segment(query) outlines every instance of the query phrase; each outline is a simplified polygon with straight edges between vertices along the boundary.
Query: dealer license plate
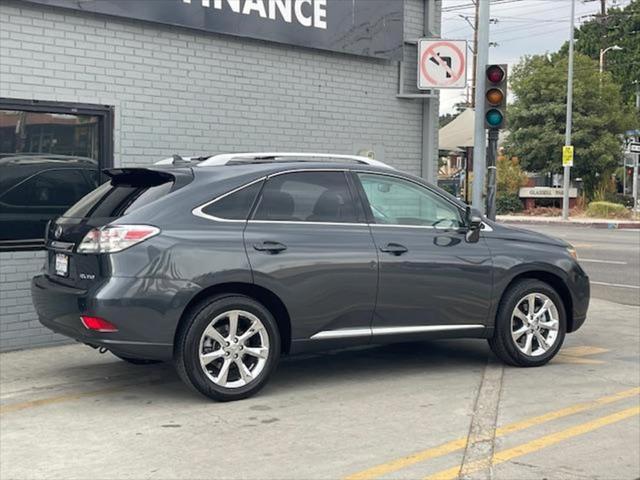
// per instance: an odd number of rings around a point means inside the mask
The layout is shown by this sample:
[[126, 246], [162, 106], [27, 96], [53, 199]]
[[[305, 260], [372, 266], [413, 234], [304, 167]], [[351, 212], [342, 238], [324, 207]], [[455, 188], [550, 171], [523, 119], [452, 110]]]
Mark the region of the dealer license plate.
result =
[[65, 254], [60, 253], [56, 253], [55, 258], [55, 273], [59, 276], [64, 276], [64, 277], [68, 276], [69, 257]]

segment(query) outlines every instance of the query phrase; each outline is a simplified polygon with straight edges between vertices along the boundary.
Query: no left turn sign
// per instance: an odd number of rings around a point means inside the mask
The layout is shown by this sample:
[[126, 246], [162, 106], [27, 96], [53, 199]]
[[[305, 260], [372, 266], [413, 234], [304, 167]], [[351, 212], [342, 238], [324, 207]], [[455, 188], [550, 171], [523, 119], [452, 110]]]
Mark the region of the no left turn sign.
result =
[[467, 47], [466, 41], [462, 40], [420, 39], [418, 43], [418, 89], [462, 88], [466, 88], [466, 69]]

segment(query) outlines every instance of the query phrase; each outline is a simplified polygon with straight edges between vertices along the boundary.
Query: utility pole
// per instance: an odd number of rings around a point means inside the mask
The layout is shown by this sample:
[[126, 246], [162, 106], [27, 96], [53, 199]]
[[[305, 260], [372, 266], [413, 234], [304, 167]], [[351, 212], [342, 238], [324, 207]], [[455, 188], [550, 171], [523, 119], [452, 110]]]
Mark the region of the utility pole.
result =
[[471, 99], [471, 108], [475, 108], [475, 104], [476, 76], [477, 53], [478, 51], [478, 32], [479, 10], [479, 4], [481, 0], [475, 0], [474, 32], [473, 43], [473, 67], [472, 76]]
[[475, 103], [474, 126], [473, 179], [472, 206], [483, 213], [484, 209], [483, 194], [485, 182], [486, 158], [486, 137], [484, 125], [484, 116], [482, 111], [484, 103], [485, 79], [485, 71], [487, 66], [489, 42], [490, 0], [477, 0], [476, 4], [478, 9], [476, 61], [475, 70], [475, 90], [474, 95]]
[[[634, 201], [634, 211], [640, 211], [640, 205], [638, 197], [638, 177], [639, 171], [638, 171], [640, 160], [640, 153], [635, 153], [633, 173], [633, 177], [632, 190]], [[637, 79], [635, 82], [636, 86], [636, 108], [640, 113], [640, 83]], [[640, 135], [636, 135], [636, 139], [640, 142]], [[626, 168], [625, 170], [625, 176], [626, 174]]]
[[[565, 146], [571, 146], [572, 122], [572, 110], [573, 88], [573, 67], [574, 45], [575, 0], [571, 0], [570, 29], [568, 68], [567, 93], [566, 114]], [[570, 177], [570, 166], [564, 166], [563, 189], [563, 197], [562, 216], [563, 220], [568, 220], [569, 216], [569, 199]]]

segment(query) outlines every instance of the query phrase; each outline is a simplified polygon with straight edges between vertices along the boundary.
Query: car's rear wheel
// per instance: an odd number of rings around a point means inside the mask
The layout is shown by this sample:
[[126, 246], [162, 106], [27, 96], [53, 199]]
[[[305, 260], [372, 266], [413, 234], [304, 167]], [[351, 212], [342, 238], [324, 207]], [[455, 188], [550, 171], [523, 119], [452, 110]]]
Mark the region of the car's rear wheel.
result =
[[253, 395], [263, 387], [276, 366], [280, 355], [280, 339], [277, 324], [271, 313], [262, 305], [249, 297], [238, 295], [213, 297], [192, 311], [178, 335], [175, 352], [175, 359], [178, 372], [183, 381], [201, 393], [215, 400], [226, 401], [241, 399]]
[[550, 361], [557, 353], [561, 347], [566, 333], [566, 314], [562, 300], [558, 294], [549, 284], [536, 280], [522, 280], [509, 288], [502, 298], [497, 315], [494, 336], [489, 341], [492, 350], [501, 360], [511, 365], [524, 367], [541, 366]]

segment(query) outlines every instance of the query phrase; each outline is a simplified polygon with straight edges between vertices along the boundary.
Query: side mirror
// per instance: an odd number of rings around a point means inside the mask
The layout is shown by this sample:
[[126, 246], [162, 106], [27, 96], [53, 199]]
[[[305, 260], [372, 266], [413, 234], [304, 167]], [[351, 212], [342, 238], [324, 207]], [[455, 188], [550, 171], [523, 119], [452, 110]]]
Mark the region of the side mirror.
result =
[[479, 211], [468, 206], [466, 210], [465, 221], [467, 229], [465, 236], [465, 240], [469, 243], [475, 243], [479, 241], [481, 229], [482, 229], [482, 217]]

